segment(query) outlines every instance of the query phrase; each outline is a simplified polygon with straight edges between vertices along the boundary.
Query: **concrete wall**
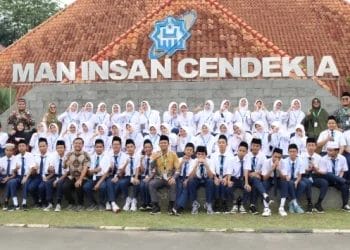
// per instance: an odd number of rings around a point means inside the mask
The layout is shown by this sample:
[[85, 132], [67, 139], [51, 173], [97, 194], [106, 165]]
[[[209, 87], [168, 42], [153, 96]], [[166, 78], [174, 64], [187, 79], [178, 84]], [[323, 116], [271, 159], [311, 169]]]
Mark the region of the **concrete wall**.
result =
[[[247, 97], [250, 103], [250, 109], [254, 109], [253, 104], [256, 99], [260, 98], [264, 100], [266, 106], [271, 110], [274, 100], [281, 99], [284, 103], [284, 109], [288, 108], [292, 99], [297, 98], [302, 101], [302, 108], [305, 112], [309, 109], [312, 98], [317, 97], [321, 99], [323, 107], [330, 111], [334, 111], [338, 105], [338, 100], [327, 91], [320, 87], [311, 80], [243, 80], [239, 81], [229, 80], [226, 81], [186, 82], [167, 82], [147, 83], [143, 82], [133, 83], [113, 83], [91, 84], [57, 85], [36, 85], [30, 92], [25, 95], [29, 107], [37, 121], [41, 120], [50, 102], [55, 102], [60, 113], [64, 111], [71, 101], [77, 101], [81, 105], [88, 101], [92, 101], [96, 107], [99, 102], [103, 101], [107, 103], [109, 112], [112, 104], [117, 103], [124, 109], [125, 102], [130, 99], [139, 104], [143, 100], [148, 100], [153, 108], [162, 112], [166, 110], [170, 101], [186, 102], [192, 110], [207, 99], [213, 99], [216, 111], [223, 99], [229, 99], [235, 107], [241, 97]], [[4, 126], [9, 113], [16, 107], [12, 107], [0, 116], [0, 120]]]

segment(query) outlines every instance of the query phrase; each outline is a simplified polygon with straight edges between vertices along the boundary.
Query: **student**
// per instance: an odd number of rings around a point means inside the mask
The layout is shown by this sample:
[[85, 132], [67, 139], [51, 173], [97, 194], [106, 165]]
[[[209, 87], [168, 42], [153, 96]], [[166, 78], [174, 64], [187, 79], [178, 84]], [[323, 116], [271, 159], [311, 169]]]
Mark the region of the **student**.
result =
[[279, 122], [280, 125], [281, 123], [281, 129], [286, 131], [288, 118], [288, 113], [283, 111], [282, 109], [282, 105], [283, 105], [281, 100], [276, 100], [273, 105], [273, 110], [268, 113], [267, 118], [270, 125], [271, 127], [273, 122]]
[[258, 195], [261, 195], [263, 198], [264, 212], [263, 210], [262, 216], [266, 217], [271, 216], [271, 211], [269, 207], [271, 201], [269, 196], [263, 184], [263, 180], [261, 174], [263, 164], [266, 160], [266, 156], [261, 152], [262, 140], [255, 138], [253, 138], [251, 144], [251, 149], [248, 155], [248, 162], [250, 162], [250, 167], [248, 175], [249, 184], [251, 187], [252, 192], [251, 193], [251, 197], [249, 209], [252, 214], [259, 214], [256, 208]]
[[[279, 188], [281, 198], [279, 210], [279, 215], [283, 217], [287, 216], [284, 206], [285, 206], [286, 199], [288, 195], [288, 190], [287, 183], [281, 181], [281, 162], [283, 150], [278, 148], [274, 148], [272, 154], [271, 158], [265, 160], [263, 164], [261, 172], [263, 179], [263, 183], [266, 191], [270, 190], [273, 185], [274, 189], [274, 194], [277, 195], [277, 191]], [[271, 215], [271, 210], [265, 213]]]
[[[328, 188], [328, 182], [324, 179], [320, 173], [319, 168], [319, 164], [321, 159], [320, 155], [316, 153], [317, 146], [315, 138], [308, 137], [306, 142], [306, 146], [307, 152], [302, 153], [301, 157], [306, 167], [305, 172], [302, 177], [304, 181], [308, 183], [306, 191], [306, 195], [308, 203], [309, 204], [307, 210], [310, 213], [313, 209], [318, 213], [324, 213], [324, 210], [322, 206], [322, 202], [327, 194]], [[311, 199], [312, 197], [311, 186], [319, 188], [319, 196], [317, 201], [314, 206], [314, 208], [310, 206], [312, 203]]]
[[96, 140], [98, 139], [103, 140], [105, 146], [108, 142], [108, 129], [106, 125], [104, 124], [98, 124], [96, 127], [94, 135], [93, 135], [90, 144], [91, 142], [94, 146]]
[[212, 132], [219, 133], [219, 125], [223, 123], [227, 124], [230, 128], [232, 126], [233, 114], [229, 111], [230, 107], [230, 101], [228, 100], [224, 100], [221, 102], [220, 109], [214, 113], [214, 131]]
[[189, 143], [191, 143], [195, 142], [195, 137], [191, 135], [191, 129], [185, 126], [184, 126], [180, 128], [178, 137], [177, 141], [177, 145], [176, 150], [178, 156], [182, 156], [185, 150], [186, 145]]
[[170, 127], [170, 131], [176, 134], [177, 134], [179, 126], [178, 113], [178, 106], [176, 102], [170, 102], [168, 107], [168, 111], [165, 111], [163, 114], [163, 122], [168, 124]]
[[230, 137], [229, 142], [228, 142], [231, 148], [231, 152], [234, 154], [236, 154], [238, 150], [238, 148], [241, 142], [247, 142], [248, 144], [250, 143], [252, 139], [252, 135], [248, 132], [246, 132], [242, 123], [238, 122], [233, 125], [233, 135]]
[[152, 144], [153, 148], [155, 151], [159, 151], [159, 143], [160, 135], [158, 133], [158, 126], [153, 124], [150, 124], [149, 127], [149, 132], [146, 136], [145, 134], [144, 140], [150, 140]]
[[250, 132], [251, 130], [251, 114], [248, 107], [249, 107], [249, 104], [247, 98], [241, 98], [239, 101], [238, 107], [237, 108], [233, 115], [233, 123], [238, 123], [242, 124], [244, 132]]
[[264, 127], [264, 123], [261, 121], [256, 121], [253, 127], [253, 131], [252, 136], [254, 140], [254, 138], [262, 140], [261, 141], [261, 149], [264, 155], [266, 156], [270, 155], [269, 142], [269, 134], [267, 130], [265, 129], [268, 127]]
[[[286, 183], [287, 188], [287, 192], [291, 200], [289, 204], [289, 213], [304, 213], [304, 211], [299, 205], [297, 201], [305, 191], [308, 187], [311, 188], [311, 184], [302, 179], [302, 176], [305, 172], [305, 167], [302, 160], [298, 156], [298, 147], [294, 144], [290, 144], [288, 148], [288, 157], [282, 161], [281, 172], [281, 182]], [[308, 207], [312, 207], [311, 199], [309, 200]]]
[[107, 129], [110, 123], [110, 115], [108, 114], [106, 104], [103, 102], [101, 102], [100, 104], [99, 102], [96, 113], [94, 117], [95, 119], [93, 123], [95, 125], [104, 125]]
[[40, 122], [37, 126], [37, 132], [32, 134], [29, 144], [29, 145], [31, 148], [31, 153], [36, 154], [40, 153], [39, 152], [39, 146], [38, 142], [39, 138], [46, 138], [47, 140], [48, 133], [47, 135], [47, 130], [46, 123], [42, 122]]
[[228, 183], [228, 187], [233, 189], [230, 194], [234, 201], [234, 193], [237, 189], [241, 189], [243, 192], [243, 200], [241, 196], [237, 197], [231, 210], [231, 213], [236, 213], [238, 212], [243, 214], [247, 213], [245, 208], [248, 204], [249, 199], [251, 192], [251, 187], [249, 184], [249, 179], [248, 179], [250, 167], [250, 163], [247, 156], [248, 150], [248, 142], [242, 141], [238, 147], [237, 153], [234, 157], [233, 163], [233, 170], [231, 174], [231, 178]]
[[298, 147], [298, 154], [301, 155], [301, 154], [306, 152], [306, 145], [307, 137], [305, 134], [304, 126], [301, 124], [299, 124], [295, 126], [295, 135], [291, 137], [290, 142], [290, 144], [296, 144]]
[[[79, 124], [79, 114], [78, 110], [79, 106], [77, 102], [72, 102], [69, 106], [65, 112], [58, 116], [58, 120], [62, 123], [62, 127], [61, 134], [66, 132], [67, 131], [69, 126], [71, 123], [78, 124]], [[68, 146], [67, 143], [66, 145]]]
[[169, 197], [168, 214], [176, 214], [173, 210], [175, 204], [176, 196], [176, 178], [179, 173], [179, 160], [175, 152], [169, 151], [169, 137], [165, 135], [161, 135], [159, 143], [160, 150], [152, 155], [152, 173], [150, 179], [149, 186], [149, 190], [151, 198], [152, 204], [152, 209], [151, 214], [156, 214], [160, 213], [159, 199], [158, 189], [165, 187], [169, 189]]
[[349, 183], [344, 177], [344, 173], [348, 171], [348, 168], [345, 157], [339, 153], [339, 144], [335, 142], [328, 142], [327, 145], [327, 155], [322, 157], [319, 163], [319, 171], [323, 178], [327, 180], [329, 184], [329, 186], [333, 186], [339, 190], [340, 190], [342, 198], [342, 203], [343, 203], [342, 207], [343, 211], [350, 212], [350, 206], [348, 205], [349, 195]]
[[194, 116], [193, 112], [188, 111], [188, 107], [186, 103], [183, 102], [179, 104], [179, 111], [178, 116], [179, 126], [182, 127], [186, 126], [185, 127], [189, 128], [189, 132], [192, 136], [195, 132], [195, 129]]
[[4, 187], [4, 203], [3, 210], [5, 211], [9, 210], [9, 203], [12, 198], [14, 206], [11, 210], [19, 210], [17, 198], [13, 198], [17, 196], [16, 194], [18, 185], [20, 181], [17, 179], [16, 170], [16, 162], [14, 154], [15, 150], [15, 145], [9, 143], [4, 145], [5, 151], [5, 155], [0, 158], [0, 187]]
[[[125, 142], [129, 139], [131, 139], [134, 143], [136, 148], [136, 152], [140, 152], [142, 150], [143, 140], [144, 140], [142, 134], [136, 129], [136, 125], [131, 123], [127, 123], [126, 126], [125, 135], [124, 133], [125, 138]], [[126, 148], [126, 145], [125, 146]]]
[[262, 100], [258, 99], [257, 101], [256, 99], [254, 106], [255, 106], [255, 110], [251, 112], [251, 120], [252, 124], [257, 124], [255, 123], [260, 122], [263, 124], [261, 125], [267, 132], [268, 130], [268, 122], [267, 120], [268, 112]]
[[93, 111], [94, 106], [92, 102], [87, 102], [84, 106], [79, 113], [79, 117], [78, 115], [80, 129], [83, 127], [81, 127], [83, 123], [90, 123], [93, 129], [94, 124], [96, 120], [96, 119], [95, 115]]
[[162, 123], [160, 127], [160, 136], [163, 135], [167, 136], [169, 139], [169, 150], [176, 152], [177, 140], [177, 135], [174, 133], [170, 131], [170, 125], [166, 123]]
[[135, 125], [135, 129], [138, 130], [139, 130], [139, 123], [140, 125], [139, 116], [139, 112], [135, 110], [135, 106], [133, 102], [130, 100], [128, 101], [127, 101], [125, 105], [126, 109], [125, 110], [122, 114], [124, 122], [122, 128], [125, 128], [127, 123], [131, 123]]
[[299, 99], [295, 99], [291, 101], [291, 106], [287, 113], [288, 115], [288, 123], [287, 121], [288, 126], [287, 129], [290, 134], [294, 133], [297, 125], [301, 124], [304, 118], [305, 118], [305, 114], [301, 109], [301, 103]]
[[117, 137], [113, 137], [112, 144], [112, 149], [110, 153], [109, 152], [110, 158], [110, 164], [111, 166], [109, 172], [107, 179], [106, 177], [107, 193], [108, 199], [106, 203], [106, 210], [108, 211], [112, 210], [115, 214], [116, 213], [120, 211], [120, 209], [116, 202], [116, 196], [115, 192], [116, 188], [116, 183], [118, 182], [120, 173], [121, 166], [123, 166], [127, 160], [127, 155], [123, 152], [122, 151], [122, 142], [121, 138], [116, 136]]
[[290, 138], [289, 134], [285, 131], [280, 123], [276, 121], [271, 124], [271, 129], [269, 139], [269, 145], [270, 153], [274, 151], [272, 150], [275, 148], [281, 148], [283, 152], [283, 156], [285, 156], [285, 158], [288, 154], [288, 147], [290, 139]]
[[140, 161], [140, 165], [137, 169], [135, 178], [140, 180], [141, 205], [139, 208], [140, 211], [144, 211], [153, 209], [152, 208], [151, 199], [149, 191], [149, 183], [152, 169], [151, 168], [151, 158], [153, 151], [153, 144], [149, 139], [145, 139], [143, 146], [143, 154]]
[[106, 197], [107, 194], [105, 181], [106, 175], [110, 168], [110, 160], [109, 155], [105, 152], [104, 143], [100, 138], [95, 141], [95, 152], [91, 158], [91, 165], [88, 171], [87, 175], [88, 179], [83, 186], [83, 189], [86, 195], [88, 201], [88, 206], [87, 211], [92, 211], [96, 209], [96, 202], [93, 196], [93, 190], [98, 191], [98, 208], [100, 211], [104, 210], [105, 204], [107, 200]]
[[4, 132], [2, 132], [2, 126], [0, 121], [0, 157], [4, 156], [5, 152], [5, 146], [9, 138], [8, 134]]
[[189, 195], [192, 206], [191, 214], [197, 214], [201, 204], [197, 200], [197, 191], [200, 186], [205, 187], [206, 201], [205, 206], [204, 206], [207, 210], [207, 214], [213, 214], [214, 212], [212, 207], [214, 186], [214, 180], [213, 180], [215, 172], [214, 166], [209, 158], [207, 158], [207, 150], [205, 146], [197, 146], [196, 153], [196, 159], [192, 162], [190, 175], [189, 176], [188, 187], [189, 185]]
[[83, 150], [86, 152], [90, 154], [93, 154], [94, 152], [94, 141], [93, 143], [94, 134], [92, 131], [92, 124], [89, 122], [82, 122], [81, 125], [80, 131], [78, 134], [78, 136], [84, 140], [84, 146]]
[[47, 212], [53, 210], [53, 201], [54, 191], [56, 194], [56, 198], [57, 202], [56, 203], [55, 212], [61, 212], [61, 202], [63, 198], [63, 183], [67, 177], [68, 174], [67, 169], [64, 169], [65, 155], [65, 142], [62, 140], [58, 140], [56, 143], [56, 151], [50, 154], [48, 159], [49, 163], [49, 168], [51, 170], [49, 178], [46, 178], [45, 184], [45, 188], [46, 200], [48, 202], [48, 206], [43, 210]]
[[208, 157], [209, 156], [213, 153], [215, 149], [214, 144], [215, 146], [215, 139], [213, 135], [211, 134], [210, 125], [206, 123], [202, 124], [202, 125], [200, 134], [195, 137], [195, 143], [196, 147], [201, 146], [202, 146], [206, 147], [207, 153]]
[[[125, 125], [126, 121], [124, 121], [124, 118], [122, 114], [120, 105], [118, 104], [113, 104], [112, 107], [112, 111], [110, 115], [110, 122], [109, 127], [111, 127], [115, 124], [116, 124], [120, 127], [118, 128], [123, 128], [123, 125]], [[121, 133], [124, 131], [120, 131]], [[118, 136], [120, 136], [119, 134]]]
[[327, 127], [328, 129], [321, 132], [317, 140], [317, 146], [322, 148], [321, 152], [321, 156], [323, 156], [327, 154], [327, 144], [330, 142], [334, 142], [338, 144], [339, 152], [341, 154], [343, 154], [345, 148], [346, 142], [344, 138], [343, 133], [337, 129], [337, 126], [336, 119], [333, 115], [328, 117]]
[[140, 127], [140, 131], [142, 134], [146, 134], [149, 129], [149, 125], [152, 124], [157, 126], [158, 127], [159, 127], [161, 122], [160, 119], [159, 111], [151, 109], [151, 107], [148, 101], [142, 101], [140, 105], [140, 109], [139, 111], [140, 117], [139, 115]]
[[[67, 200], [69, 205], [68, 206], [69, 209], [73, 209], [76, 211], [80, 211], [83, 209], [84, 201], [84, 193], [82, 188], [86, 181], [86, 177], [88, 170], [91, 165], [91, 160], [89, 154], [83, 150], [84, 142], [82, 138], [76, 137], [73, 142], [73, 150], [67, 154], [66, 159], [64, 164], [64, 168], [68, 170], [68, 178], [66, 178], [63, 184], [63, 190], [65, 197]], [[75, 207], [76, 202], [72, 195], [76, 192], [78, 205]]]
[[48, 128], [47, 138], [48, 144], [48, 151], [51, 152], [55, 152], [56, 148], [56, 144], [58, 140], [59, 138], [60, 140], [59, 132], [59, 128], [57, 124], [53, 123], [51, 123]]
[[179, 175], [176, 179], [176, 196], [175, 215], [180, 214], [184, 211], [189, 195], [189, 176], [191, 172], [190, 168], [194, 160], [192, 159], [194, 152], [194, 148], [195, 148], [193, 143], [190, 142], [186, 144], [183, 157], [179, 159], [180, 161], [180, 171]]
[[68, 151], [72, 151], [73, 149], [73, 143], [76, 138], [78, 138], [78, 127], [76, 123], [70, 123], [68, 126], [66, 131], [61, 134], [61, 138], [65, 141], [66, 149]]
[[214, 127], [214, 115], [213, 111], [214, 109], [214, 105], [213, 101], [209, 100], [208, 99], [205, 103], [204, 108], [203, 110], [196, 113], [194, 117], [194, 121], [196, 125], [195, 133], [197, 134], [200, 133], [203, 124], [208, 124], [210, 130], [212, 130]]
[[227, 137], [224, 135], [220, 135], [217, 142], [218, 150], [213, 153], [211, 157], [212, 162], [214, 166], [215, 171], [214, 172], [214, 199], [215, 197], [214, 210], [216, 212], [222, 212], [224, 213], [229, 212], [227, 202], [229, 189], [228, 182], [232, 173], [232, 167], [234, 164], [234, 159], [233, 155], [230, 151], [227, 141]]

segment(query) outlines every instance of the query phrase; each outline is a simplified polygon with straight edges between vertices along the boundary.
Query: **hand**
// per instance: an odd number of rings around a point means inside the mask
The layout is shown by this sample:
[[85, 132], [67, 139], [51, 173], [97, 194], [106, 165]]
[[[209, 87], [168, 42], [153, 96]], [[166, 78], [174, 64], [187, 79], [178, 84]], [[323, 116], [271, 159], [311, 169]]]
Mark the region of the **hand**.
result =
[[75, 187], [77, 188], [81, 187], [82, 183], [82, 181], [83, 180], [79, 179], [75, 182]]
[[6, 177], [2, 179], [1, 183], [7, 183], [7, 182], [9, 178], [10, 177]]
[[214, 183], [217, 187], [220, 183], [220, 182], [219, 178], [215, 177], [214, 178]]
[[25, 184], [27, 181], [27, 177], [24, 177], [21, 182], [21, 184]]
[[56, 187], [58, 182], [56, 179], [53, 183], [53, 187]]
[[99, 167], [95, 169], [94, 168], [94, 173], [99, 173], [102, 169], [103, 168]]
[[297, 181], [296, 180], [294, 184], [295, 186], [295, 190], [297, 187], [299, 182]]
[[183, 186], [186, 187], [187, 187], [188, 183], [188, 179], [187, 179], [183, 182]]
[[100, 187], [100, 184], [97, 183], [93, 188], [93, 190], [98, 191]]
[[139, 185], [140, 184], [140, 180], [136, 178], [133, 178], [132, 180], [132, 184], [135, 185]]
[[161, 152], [159, 151], [157, 152], [151, 156], [151, 160], [156, 160], [162, 156]]
[[117, 176], [115, 177], [111, 180], [112, 183], [116, 183], [119, 179]]
[[232, 188], [230, 187], [233, 187], [234, 183], [234, 182], [230, 180], [229, 179], [227, 183], [228, 187]]
[[43, 176], [42, 179], [45, 183], [46, 182], [48, 181], [46, 176]]
[[175, 183], [175, 179], [176, 178], [172, 177], [168, 180], [168, 184], [170, 185], [174, 185]]
[[245, 184], [244, 188], [249, 192], [251, 192], [251, 186], [249, 184]]

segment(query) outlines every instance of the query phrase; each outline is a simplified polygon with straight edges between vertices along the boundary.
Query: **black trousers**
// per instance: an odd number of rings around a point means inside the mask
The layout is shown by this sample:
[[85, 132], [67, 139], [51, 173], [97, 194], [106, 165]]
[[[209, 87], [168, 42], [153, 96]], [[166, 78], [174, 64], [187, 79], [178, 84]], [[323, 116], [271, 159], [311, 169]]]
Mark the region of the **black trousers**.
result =
[[[75, 178], [71, 179], [67, 178], [65, 180], [64, 178], [63, 188], [63, 192], [65, 197], [69, 204], [74, 205], [76, 204], [76, 200], [77, 200], [77, 204], [83, 206], [84, 204], [84, 195], [83, 186], [86, 181], [87, 180], [83, 180], [82, 184], [80, 187], [76, 188], [75, 185], [76, 180]], [[75, 200], [74, 194], [75, 192], [76, 198]]]

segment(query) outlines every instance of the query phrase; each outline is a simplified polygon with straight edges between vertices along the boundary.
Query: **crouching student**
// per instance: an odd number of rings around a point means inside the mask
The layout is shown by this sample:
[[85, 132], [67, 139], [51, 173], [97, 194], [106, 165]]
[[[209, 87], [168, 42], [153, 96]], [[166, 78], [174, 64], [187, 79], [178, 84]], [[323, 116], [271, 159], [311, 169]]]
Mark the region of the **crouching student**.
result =
[[212, 206], [214, 186], [214, 182], [213, 180], [215, 171], [214, 166], [211, 161], [207, 157], [207, 150], [205, 146], [198, 146], [196, 150], [196, 159], [192, 162], [191, 171], [189, 178], [189, 192], [190, 200], [192, 205], [192, 209], [191, 214], [197, 214], [201, 204], [197, 200], [197, 189], [201, 186], [205, 187], [206, 200], [205, 207], [207, 210], [207, 214], [213, 214], [214, 212]]
[[344, 177], [345, 172], [349, 170], [347, 165], [346, 158], [339, 153], [339, 144], [335, 142], [329, 142], [327, 145], [327, 155], [323, 156], [319, 163], [319, 172], [322, 174], [323, 178], [327, 180], [329, 184], [329, 186], [333, 186], [341, 192], [342, 200], [342, 207], [343, 211], [350, 212], [350, 207], [348, 203], [349, 197], [349, 183]]
[[183, 157], [179, 159], [180, 161], [180, 173], [178, 177], [176, 179], [176, 196], [175, 215], [180, 214], [181, 214], [186, 206], [188, 200], [189, 192], [189, 177], [191, 170], [190, 168], [194, 160], [193, 161], [192, 157], [194, 153], [194, 144], [189, 142], [185, 146], [184, 153]]
[[[17, 196], [16, 192], [19, 185], [20, 181], [17, 177], [16, 170], [16, 162], [14, 154], [15, 150], [15, 145], [9, 143], [4, 145], [5, 155], [0, 158], [0, 187], [4, 187], [4, 204], [3, 209], [4, 211], [11, 210], [18, 210], [19, 208], [18, 203]], [[9, 208], [9, 203], [12, 198], [13, 207]]]

